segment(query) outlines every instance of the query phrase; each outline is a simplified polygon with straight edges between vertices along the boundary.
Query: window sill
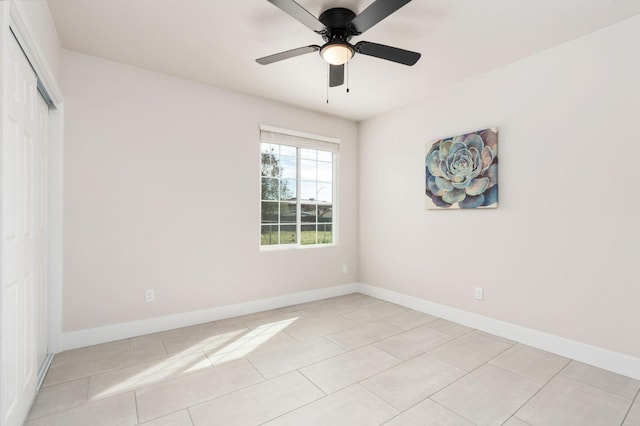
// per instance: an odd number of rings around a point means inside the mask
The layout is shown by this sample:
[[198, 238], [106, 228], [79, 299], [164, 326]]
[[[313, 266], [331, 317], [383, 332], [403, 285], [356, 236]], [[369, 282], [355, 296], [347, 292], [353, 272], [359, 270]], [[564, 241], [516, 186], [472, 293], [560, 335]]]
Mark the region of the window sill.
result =
[[329, 244], [302, 245], [293, 244], [289, 245], [282, 245], [260, 246], [259, 252], [263, 252], [289, 251], [291, 250], [302, 250], [322, 248], [334, 247], [338, 245], [334, 243]]

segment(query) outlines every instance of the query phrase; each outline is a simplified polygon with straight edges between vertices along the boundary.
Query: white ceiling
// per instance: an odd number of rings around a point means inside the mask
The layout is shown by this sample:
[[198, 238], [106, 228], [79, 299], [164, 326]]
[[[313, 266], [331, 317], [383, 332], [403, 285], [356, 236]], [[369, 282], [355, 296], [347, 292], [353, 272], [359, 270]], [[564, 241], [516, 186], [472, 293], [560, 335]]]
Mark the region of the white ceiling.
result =
[[[358, 54], [349, 64], [349, 93], [345, 93], [345, 86], [330, 89], [327, 105], [327, 66], [319, 55], [312, 53], [265, 66], [255, 63], [256, 58], [311, 44], [322, 44], [321, 37], [265, 0], [48, 0], [63, 48], [240, 92], [271, 99], [359, 121], [419, 100], [463, 79], [478, 75], [636, 15], [640, 13], [640, 0], [414, 0], [360, 36], [353, 38], [352, 43], [365, 40], [421, 52], [423, 56], [415, 66], [410, 67]], [[297, 0], [300, 4], [315, 16], [332, 7], [346, 7], [358, 13], [366, 8], [373, 0]]]

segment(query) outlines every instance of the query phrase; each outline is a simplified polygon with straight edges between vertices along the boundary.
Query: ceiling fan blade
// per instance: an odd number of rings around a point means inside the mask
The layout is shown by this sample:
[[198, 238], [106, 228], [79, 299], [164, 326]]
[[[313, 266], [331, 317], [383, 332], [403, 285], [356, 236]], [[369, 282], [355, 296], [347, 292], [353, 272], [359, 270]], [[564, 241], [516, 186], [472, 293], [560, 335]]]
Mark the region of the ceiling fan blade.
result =
[[262, 65], [265, 65], [305, 54], [317, 51], [320, 49], [320, 46], [315, 45], [311, 45], [286, 51], [271, 55], [256, 59], [256, 62]]
[[293, 0], [267, 0], [282, 10], [289, 15], [314, 31], [321, 34], [325, 29], [325, 25], [320, 22], [317, 18]]
[[357, 16], [351, 22], [352, 27], [360, 34], [364, 32], [411, 1], [412, 0], [376, 0]]
[[329, 87], [336, 87], [342, 85], [344, 82], [344, 74], [345, 68], [344, 64], [342, 65], [330, 65], [329, 76]]
[[355, 51], [361, 54], [375, 57], [391, 61], [410, 66], [414, 65], [420, 58], [422, 54], [415, 52], [376, 43], [362, 41], [355, 44]]

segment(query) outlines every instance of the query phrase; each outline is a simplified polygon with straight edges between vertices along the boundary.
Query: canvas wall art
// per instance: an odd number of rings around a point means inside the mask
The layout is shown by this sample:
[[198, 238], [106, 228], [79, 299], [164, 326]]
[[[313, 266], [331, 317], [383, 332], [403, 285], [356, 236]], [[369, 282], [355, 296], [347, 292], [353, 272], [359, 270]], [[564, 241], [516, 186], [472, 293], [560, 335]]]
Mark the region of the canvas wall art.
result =
[[486, 129], [434, 141], [427, 145], [425, 160], [427, 209], [465, 209], [498, 208], [498, 128], [493, 128]]

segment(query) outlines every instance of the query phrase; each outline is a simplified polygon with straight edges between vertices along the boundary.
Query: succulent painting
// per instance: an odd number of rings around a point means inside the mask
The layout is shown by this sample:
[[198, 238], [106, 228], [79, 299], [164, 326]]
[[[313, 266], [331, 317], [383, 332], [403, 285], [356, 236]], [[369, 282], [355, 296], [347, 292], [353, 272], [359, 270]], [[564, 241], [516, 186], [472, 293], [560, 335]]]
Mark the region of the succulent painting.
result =
[[435, 209], [446, 208], [494, 208], [498, 206], [498, 133], [497, 128], [491, 128], [462, 135], [435, 141], [429, 145], [425, 159], [427, 207]]

